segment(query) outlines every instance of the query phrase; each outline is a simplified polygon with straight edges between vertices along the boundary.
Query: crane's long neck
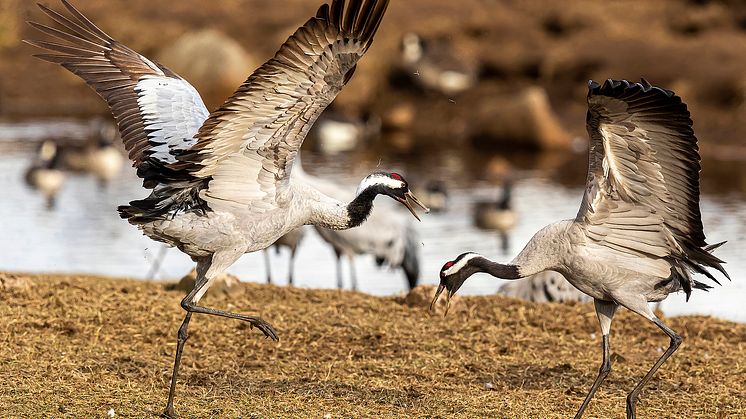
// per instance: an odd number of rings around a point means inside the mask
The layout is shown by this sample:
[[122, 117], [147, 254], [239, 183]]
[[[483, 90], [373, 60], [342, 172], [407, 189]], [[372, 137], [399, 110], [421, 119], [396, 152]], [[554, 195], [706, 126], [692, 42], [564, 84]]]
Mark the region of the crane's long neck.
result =
[[380, 192], [379, 188], [373, 187], [361, 190], [353, 200], [346, 204], [337, 200], [328, 197], [319, 193], [320, 197], [313, 207], [310, 223], [318, 226], [335, 230], [342, 230], [356, 227], [363, 223], [369, 216], [373, 207], [373, 202], [375, 198]]
[[352, 228], [361, 225], [368, 217], [373, 207], [373, 202], [375, 198], [379, 193], [378, 188], [368, 188], [362, 191], [346, 206], [347, 212], [347, 228]]
[[488, 259], [480, 256], [475, 258], [469, 262], [481, 272], [487, 273], [498, 278], [512, 280], [521, 278], [526, 276], [521, 274], [521, 269], [519, 265], [511, 264], [501, 264]]

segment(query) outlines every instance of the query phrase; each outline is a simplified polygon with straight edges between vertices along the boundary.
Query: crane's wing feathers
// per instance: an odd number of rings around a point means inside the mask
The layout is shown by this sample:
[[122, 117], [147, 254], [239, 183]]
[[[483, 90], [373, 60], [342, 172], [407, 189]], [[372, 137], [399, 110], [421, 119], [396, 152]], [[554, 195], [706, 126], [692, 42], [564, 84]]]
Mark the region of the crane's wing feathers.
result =
[[344, 0], [334, 0], [331, 4], [322, 6], [316, 15], [296, 31], [270, 60], [255, 71], [227, 102], [210, 116], [198, 132], [198, 142], [187, 152], [179, 156], [174, 168], [187, 171], [197, 178], [210, 179], [208, 187], [199, 194], [211, 208], [250, 208], [261, 211], [264, 203], [279, 201], [287, 197], [289, 180], [292, 163], [307, 133], [320, 114], [334, 99], [349, 79], [358, 61], [369, 48], [388, 4], [388, 0], [353, 0], [345, 7]]
[[195, 135], [209, 114], [198, 92], [186, 81], [162, 65], [150, 60], [111, 38], [65, 0], [61, 0], [70, 16], [66, 16], [43, 5], [39, 5], [42, 11], [57, 24], [57, 28], [29, 21], [31, 26], [63, 43], [46, 41], [25, 41], [32, 45], [52, 51], [52, 54], [38, 54], [37, 57], [60, 65], [82, 78], [88, 84], [107, 102], [117, 123], [126, 149], [140, 176], [144, 178], [146, 187], [154, 187], [158, 182], [151, 178], [154, 173], [146, 168], [149, 162], [165, 165], [176, 162], [175, 155], [196, 143]]
[[705, 241], [699, 203], [699, 184], [700, 158], [690, 116], [685, 104], [673, 92], [652, 86], [645, 79], [640, 83], [607, 80], [602, 86], [591, 81], [589, 88], [587, 126], [590, 138], [590, 160], [586, 192], [577, 219], [584, 224], [589, 238], [597, 244], [631, 255], [640, 255], [675, 259], [697, 272], [702, 271], [700, 264], [722, 270], [721, 261], [710, 254]]

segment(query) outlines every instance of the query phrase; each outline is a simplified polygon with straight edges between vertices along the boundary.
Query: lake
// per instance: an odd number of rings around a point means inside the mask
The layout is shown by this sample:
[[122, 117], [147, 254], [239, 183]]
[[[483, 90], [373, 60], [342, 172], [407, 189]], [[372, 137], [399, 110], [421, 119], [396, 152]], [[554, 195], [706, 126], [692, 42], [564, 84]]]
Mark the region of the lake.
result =
[[[0, 176], [4, 189], [0, 212], [0, 271], [83, 273], [120, 277], [145, 278], [162, 248], [161, 244], [150, 240], [118, 216], [116, 206], [147, 196], [130, 166], [123, 169], [119, 178], [104, 189], [90, 176], [70, 175], [61, 191], [54, 210], [47, 210], [42, 197], [24, 185], [23, 175], [34, 149], [34, 145], [11, 140], [29, 134], [14, 125], [13, 129], [0, 127]], [[473, 250], [500, 261], [509, 261], [539, 229], [550, 222], [575, 216], [582, 196], [586, 157], [583, 153], [562, 157], [503, 156], [497, 160], [516, 161], [513, 205], [519, 217], [507, 254], [502, 254], [496, 234], [473, 227], [471, 209], [475, 200], [496, 197], [501, 184], [488, 181], [481, 168], [488, 167], [495, 157], [441, 154], [430, 157], [377, 157], [382, 153], [368, 151], [333, 157], [304, 153], [305, 171], [348, 185], [353, 191], [358, 181], [376, 167], [401, 171], [414, 187], [430, 178], [446, 179], [449, 184], [450, 206], [447, 212], [423, 216], [420, 224], [413, 219], [421, 237], [421, 284], [436, 284], [441, 265], [464, 251]], [[746, 272], [746, 262], [742, 257], [745, 247], [746, 200], [742, 193], [710, 179], [714, 193], [704, 190], [701, 205], [708, 242], [729, 241], [716, 254], [723, 259], [733, 280], [707, 292], [695, 291], [687, 304], [683, 294], [672, 295], [661, 305], [667, 315], [706, 314], [746, 323], [746, 284], [743, 279]], [[331, 289], [336, 286], [335, 259], [331, 249], [310, 229], [301, 245], [296, 258], [296, 286]], [[360, 291], [377, 295], [391, 295], [403, 292], [407, 285], [402, 273], [377, 268], [371, 257], [358, 257], [355, 263]], [[245, 281], [265, 282], [265, 266], [261, 252], [243, 256], [229, 271]], [[168, 249], [155, 279], [174, 280], [192, 269], [192, 261], [176, 249]], [[462, 290], [463, 294], [492, 294], [505, 282], [486, 275], [476, 275]], [[287, 253], [271, 254], [272, 272], [277, 284], [286, 284]], [[376, 206], [379, 211], [400, 210], [384, 204]], [[378, 197], [377, 204], [387, 199]]]

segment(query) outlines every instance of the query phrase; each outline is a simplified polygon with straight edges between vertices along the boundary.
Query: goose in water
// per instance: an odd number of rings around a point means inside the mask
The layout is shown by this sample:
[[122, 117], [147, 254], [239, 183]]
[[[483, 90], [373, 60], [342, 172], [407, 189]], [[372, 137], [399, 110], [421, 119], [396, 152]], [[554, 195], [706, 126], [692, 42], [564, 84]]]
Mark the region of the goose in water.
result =
[[598, 375], [575, 417], [580, 419], [597, 389], [611, 371], [610, 346], [610, 330], [613, 317], [619, 306], [625, 307], [653, 323], [670, 338], [670, 345], [649, 371], [626, 397], [627, 418], [636, 418], [636, 403], [639, 393], [658, 369], [680, 346], [682, 338], [655, 315], [648, 303], [661, 301], [671, 293], [683, 291], [689, 300], [693, 289], [707, 290], [712, 287], [693, 278], [692, 273], [702, 274], [719, 284], [708, 268], [715, 269], [728, 277], [720, 259], [712, 252], [723, 243], [708, 245], [705, 240], [699, 204], [700, 164], [697, 142], [686, 105], [673, 92], [651, 85], [643, 79], [640, 83], [610, 80], [601, 85], [589, 82], [587, 126], [590, 137], [590, 156], [586, 190], [576, 218], [551, 224], [538, 232], [512, 262], [502, 265], [476, 253], [465, 253], [443, 265], [440, 274], [440, 285], [433, 299], [433, 305], [445, 288], [449, 300], [471, 275], [482, 271], [502, 279], [519, 279], [548, 270], [560, 272], [576, 288], [593, 298], [602, 334], [602, 363]]
[[66, 177], [65, 172], [60, 169], [60, 155], [58, 146], [54, 141], [48, 140], [42, 143], [38, 150], [30, 167], [26, 170], [24, 179], [28, 186], [42, 193], [45, 197], [47, 209], [53, 209], [55, 205], [57, 193], [64, 184]]
[[174, 417], [173, 400], [183, 348], [187, 339], [189, 321], [195, 312], [247, 321], [272, 339], [278, 339], [275, 330], [264, 319], [203, 307], [198, 303], [215, 278], [244, 254], [266, 248], [283, 235], [306, 223], [333, 229], [346, 229], [362, 224], [371, 211], [374, 198], [382, 193], [404, 204], [414, 214], [419, 201], [410, 193], [407, 182], [396, 173], [376, 172], [363, 179], [353, 200], [347, 204], [329, 197], [291, 175], [294, 160], [309, 129], [352, 76], [358, 61], [371, 45], [387, 7], [389, 0], [335, 1], [324, 5], [280, 47], [275, 56], [256, 70], [220, 108], [210, 114], [194, 87], [171, 70], [141, 55], [104, 33], [66, 0], [62, 0], [67, 16], [40, 4], [42, 11], [56, 23], [55, 28], [30, 21], [32, 27], [56, 39], [52, 41], [26, 41], [30, 44], [53, 52], [36, 57], [61, 65], [84, 80], [109, 104], [127, 151], [145, 187], [152, 190], [150, 196], [119, 208], [120, 215], [151, 238], [179, 248], [197, 263], [196, 287], [180, 302], [186, 314], [179, 331], [171, 384], [164, 416]]
[[479, 201], [475, 203], [474, 212], [474, 223], [478, 228], [497, 231], [500, 238], [500, 247], [504, 255], [507, 254], [510, 248], [510, 233], [514, 228], [518, 221], [518, 217], [512, 205], [513, 181], [507, 178], [503, 183], [503, 187], [498, 201]]
[[415, 33], [408, 33], [403, 36], [401, 43], [401, 50], [402, 64], [409, 77], [423, 89], [430, 91], [436, 91], [446, 96], [457, 95], [471, 89], [477, 82], [479, 68], [468, 58], [456, 53], [445, 41], [427, 40]]

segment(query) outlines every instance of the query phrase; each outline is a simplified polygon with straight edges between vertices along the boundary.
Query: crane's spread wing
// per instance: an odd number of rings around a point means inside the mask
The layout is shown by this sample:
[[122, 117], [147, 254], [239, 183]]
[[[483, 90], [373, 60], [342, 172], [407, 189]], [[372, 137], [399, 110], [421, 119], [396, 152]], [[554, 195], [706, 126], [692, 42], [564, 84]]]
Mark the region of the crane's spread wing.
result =
[[52, 51], [54, 54], [40, 54], [36, 56], [47, 61], [59, 64], [84, 80], [107, 102], [117, 123], [126, 149], [140, 176], [144, 178], [146, 186], [153, 187], [156, 183], [150, 182], [152, 173], [146, 169], [148, 159], [156, 164], [165, 165], [176, 162], [175, 155], [191, 147], [196, 141], [195, 135], [209, 114], [198, 92], [186, 81], [162, 65], [150, 60], [111, 38], [65, 0], [61, 1], [71, 16], [66, 16], [40, 4], [42, 11], [57, 24], [56, 28], [29, 21], [31, 26], [56, 39], [52, 41], [25, 41], [32, 45]]
[[640, 83], [607, 80], [602, 86], [591, 81], [589, 88], [587, 126], [590, 137], [590, 161], [586, 192], [577, 219], [584, 224], [588, 237], [595, 243], [631, 256], [649, 256], [679, 260], [695, 272], [706, 273], [700, 265], [713, 267], [725, 273], [721, 265], [722, 261], [711, 255], [705, 241], [699, 206], [699, 184], [700, 158], [690, 116], [685, 104], [673, 92], [652, 86], [645, 79]]
[[333, 100], [351, 77], [357, 62], [369, 48], [387, 7], [388, 0], [350, 0], [346, 8], [344, 0], [334, 0], [331, 5], [323, 5], [316, 15], [290, 37], [273, 58], [256, 70], [228, 101], [210, 116], [198, 132], [198, 142], [173, 165], [174, 169], [187, 171], [197, 178], [210, 179], [207, 188], [201, 191], [200, 196], [213, 209], [220, 208], [233, 209], [250, 207], [254, 211], [263, 211], [287, 192], [292, 163], [308, 131], [319, 115]]

